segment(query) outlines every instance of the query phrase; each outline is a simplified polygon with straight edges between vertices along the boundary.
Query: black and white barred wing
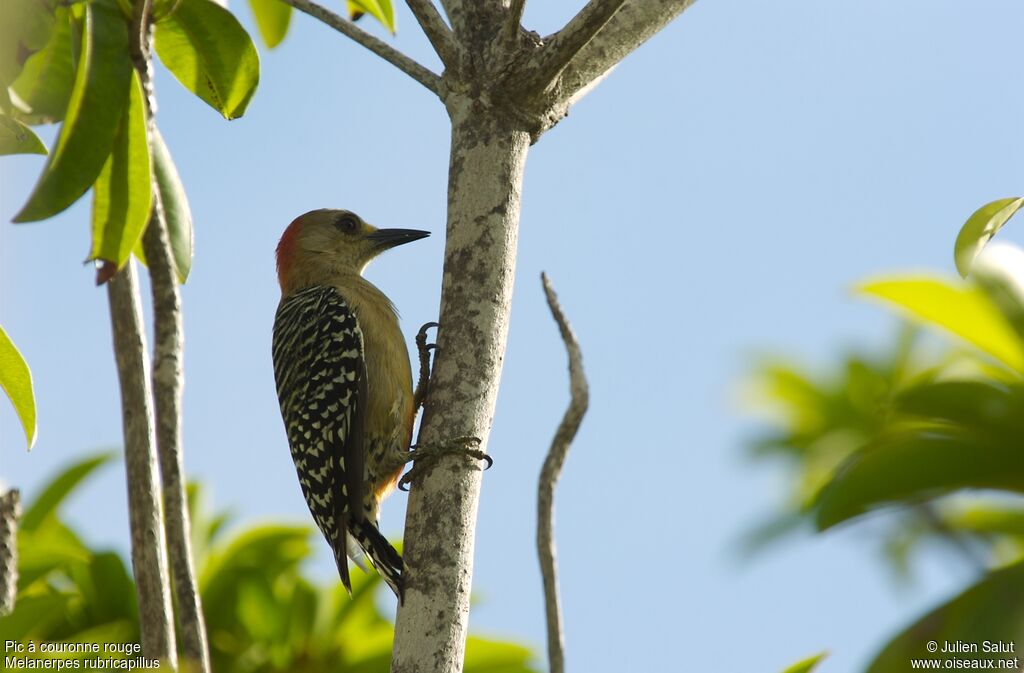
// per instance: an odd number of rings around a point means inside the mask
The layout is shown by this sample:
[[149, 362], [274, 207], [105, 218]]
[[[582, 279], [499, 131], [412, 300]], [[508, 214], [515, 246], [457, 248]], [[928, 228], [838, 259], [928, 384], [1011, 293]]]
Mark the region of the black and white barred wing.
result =
[[343, 583], [350, 589], [346, 553], [346, 533], [349, 523], [363, 519], [363, 422], [366, 404], [366, 380], [362, 333], [355, 316], [341, 295], [332, 287], [315, 286], [283, 298], [276, 315], [273, 336], [273, 358], [278, 397], [290, 447], [304, 497], [317, 524], [332, 547]]

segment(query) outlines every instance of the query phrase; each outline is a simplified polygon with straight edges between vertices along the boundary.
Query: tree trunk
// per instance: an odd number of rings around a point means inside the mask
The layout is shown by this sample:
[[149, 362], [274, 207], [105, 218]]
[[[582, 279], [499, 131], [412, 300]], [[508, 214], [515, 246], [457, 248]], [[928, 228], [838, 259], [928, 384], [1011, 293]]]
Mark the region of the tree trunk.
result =
[[[436, 356], [419, 439], [420, 446], [459, 447], [461, 437], [478, 437], [484, 450], [492, 423], [507, 338], [515, 265], [523, 173], [530, 135], [492, 113], [479, 98], [450, 94], [446, 100], [452, 121], [446, 248]], [[398, 610], [392, 670], [396, 673], [434, 672], [455, 673], [462, 670], [468, 621], [475, 532], [481, 473], [475, 461], [464, 455], [447, 455], [414, 483], [409, 499], [404, 550], [406, 587], [404, 604]]]

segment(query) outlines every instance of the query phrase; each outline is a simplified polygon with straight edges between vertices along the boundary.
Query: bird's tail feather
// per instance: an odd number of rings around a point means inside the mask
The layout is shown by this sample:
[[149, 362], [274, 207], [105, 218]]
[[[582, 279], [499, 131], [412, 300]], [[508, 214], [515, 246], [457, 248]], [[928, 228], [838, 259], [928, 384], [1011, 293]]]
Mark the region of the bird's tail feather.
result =
[[401, 602], [403, 598], [403, 559], [372, 522], [366, 520], [351, 523], [349, 528], [350, 532], [371, 562]]

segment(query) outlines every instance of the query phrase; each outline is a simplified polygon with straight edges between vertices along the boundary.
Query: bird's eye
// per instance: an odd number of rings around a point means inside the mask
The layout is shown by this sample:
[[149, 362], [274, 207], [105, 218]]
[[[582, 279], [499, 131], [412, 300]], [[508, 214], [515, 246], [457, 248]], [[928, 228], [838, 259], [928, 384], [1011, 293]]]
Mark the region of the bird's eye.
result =
[[337, 225], [340, 230], [346, 233], [356, 233], [359, 229], [359, 223], [358, 218], [353, 215], [344, 215], [338, 220]]

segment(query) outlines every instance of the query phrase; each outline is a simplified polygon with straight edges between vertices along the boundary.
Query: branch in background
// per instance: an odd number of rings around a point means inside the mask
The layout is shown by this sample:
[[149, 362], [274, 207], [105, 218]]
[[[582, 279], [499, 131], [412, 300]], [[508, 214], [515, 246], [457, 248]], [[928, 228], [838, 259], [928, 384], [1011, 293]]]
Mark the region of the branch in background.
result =
[[570, 447], [588, 407], [589, 399], [589, 388], [583, 369], [581, 351], [577, 340], [558, 302], [557, 297], [547, 276], [542, 273], [542, 282], [548, 305], [557, 324], [568, 353], [571, 397], [568, 407], [552, 441], [540, 475], [538, 490], [537, 545], [543, 580], [546, 610], [548, 649], [550, 673], [564, 673], [564, 646], [557, 577], [556, 548], [554, 533], [554, 491]]
[[138, 597], [142, 646], [144, 656], [163, 660], [176, 670], [177, 662], [164, 535], [165, 530], [160, 499], [160, 487], [152, 423], [152, 406], [147, 378], [148, 368], [138, 285], [133, 260], [129, 261], [107, 284], [114, 346], [120, 387], [131, 539], [132, 563]]
[[[206, 630], [191, 548], [191, 530], [185, 485], [181, 438], [182, 398], [184, 385], [182, 308], [175, 264], [156, 174], [152, 171], [152, 211], [142, 242], [150, 273], [154, 324], [154, 368], [151, 376], [156, 418], [156, 446], [159, 459], [165, 518], [164, 529], [173, 579], [183, 656], [192, 668], [200, 673], [209, 673], [210, 667]], [[132, 59], [145, 95], [145, 120], [151, 161], [156, 152], [155, 94], [153, 89], [151, 36], [152, 32], [150, 0], [136, 0], [131, 47]]]
[[431, 0], [407, 0], [407, 4], [438, 55], [446, 67], [450, 68], [454, 66], [457, 50], [452, 31], [446, 24]]
[[615, 16], [626, 0], [591, 0], [576, 16], [550, 39], [533, 58], [529, 67], [528, 86], [537, 92], [547, 89], [558, 77], [570, 62], [598, 33]]
[[626, 56], [650, 38], [686, 9], [693, 4], [694, 0], [628, 0], [621, 8], [593, 38], [581, 48], [562, 73], [562, 94], [565, 99], [574, 101], [580, 99], [580, 91], [602, 76]]
[[0, 495], [0, 617], [10, 614], [14, 609], [16, 600], [18, 572], [17, 535], [17, 525], [21, 514], [20, 499], [20, 492], [16, 489], [11, 489]]
[[354, 24], [328, 9], [309, 0], [282, 0], [287, 4], [321, 21], [368, 49], [407, 74], [435, 94], [439, 94], [440, 77], [436, 74], [377, 38], [371, 35]]

